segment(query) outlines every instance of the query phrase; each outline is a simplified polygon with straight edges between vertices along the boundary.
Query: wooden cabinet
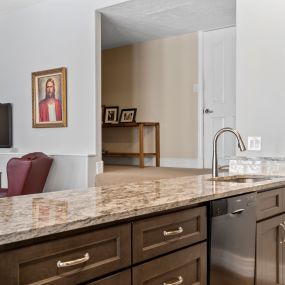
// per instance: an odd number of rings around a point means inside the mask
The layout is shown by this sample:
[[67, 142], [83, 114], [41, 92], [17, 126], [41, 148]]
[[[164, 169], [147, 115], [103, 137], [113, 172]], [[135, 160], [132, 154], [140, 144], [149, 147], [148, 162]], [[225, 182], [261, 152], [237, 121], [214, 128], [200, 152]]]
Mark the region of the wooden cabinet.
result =
[[11, 285], [45, 284], [54, 285], [67, 285], [78, 284], [112, 272], [119, 269], [129, 266], [131, 263], [131, 228], [130, 224], [126, 224], [74, 236], [55, 240], [35, 245], [13, 250], [0, 254], [0, 275], [1, 277], [0, 284]]
[[206, 242], [199, 244], [176, 252], [143, 264], [133, 268], [132, 280], [134, 285], [162, 285], [160, 284], [169, 285], [173, 284], [202, 285], [206, 285], [207, 279], [207, 267], [206, 262], [207, 258], [207, 249]]
[[280, 188], [260, 193], [257, 196], [257, 219], [259, 222], [257, 223], [256, 244], [256, 285], [281, 285], [285, 284], [285, 206], [285, 188]]
[[[206, 239], [207, 235], [206, 207], [198, 207], [135, 221], [129, 223], [91, 231], [62, 238], [58, 238], [48, 241], [0, 252], [0, 285], [75, 285], [79, 284], [98, 285], [152, 285], [171, 284], [206, 285], [207, 273], [206, 267], [207, 253]], [[152, 261], [146, 262], [147, 258]], [[133, 251], [133, 260], [131, 255]]]
[[152, 218], [144, 219], [133, 223], [133, 232], [132, 236], [133, 242], [133, 262], [135, 263], [181, 248], [198, 242], [207, 239], [207, 228], [206, 207], [199, 207], [197, 208], [177, 212]]
[[268, 219], [257, 224], [256, 256], [256, 285], [273, 285], [284, 284], [285, 273], [283, 269], [284, 264], [285, 245], [284, 241], [285, 235], [284, 229], [285, 227], [283, 223], [285, 220], [285, 215], [279, 215], [279, 216]]
[[113, 275], [99, 280], [91, 283], [86, 284], [89, 285], [131, 285], [131, 271], [130, 269], [117, 274], [115, 274]]

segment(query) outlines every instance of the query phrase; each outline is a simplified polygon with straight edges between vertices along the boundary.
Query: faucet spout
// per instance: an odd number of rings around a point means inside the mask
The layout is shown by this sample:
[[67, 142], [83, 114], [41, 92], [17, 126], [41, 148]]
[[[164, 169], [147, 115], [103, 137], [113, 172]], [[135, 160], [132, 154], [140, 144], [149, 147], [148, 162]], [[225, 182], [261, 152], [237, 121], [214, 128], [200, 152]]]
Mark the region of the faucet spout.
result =
[[238, 146], [241, 152], [246, 150], [246, 147], [242, 138], [238, 131], [232, 128], [227, 127], [219, 130], [215, 135], [213, 141], [213, 149], [212, 168], [212, 174], [213, 178], [218, 177], [218, 167], [217, 148], [217, 142], [220, 135], [226, 132], [230, 132], [234, 134], [238, 141]]

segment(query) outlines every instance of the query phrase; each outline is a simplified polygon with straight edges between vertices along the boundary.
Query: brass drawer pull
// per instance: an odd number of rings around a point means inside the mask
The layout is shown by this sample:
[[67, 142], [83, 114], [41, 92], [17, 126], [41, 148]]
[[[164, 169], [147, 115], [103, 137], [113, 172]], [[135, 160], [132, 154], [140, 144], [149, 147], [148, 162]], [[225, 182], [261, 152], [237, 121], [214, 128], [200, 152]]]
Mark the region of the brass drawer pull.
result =
[[[173, 230], [169, 231], [164, 230], [163, 233], [164, 236], [170, 236], [177, 235], [183, 233], [183, 229], [182, 227], [178, 227], [178, 228], [177, 230]], [[180, 282], [179, 284], [181, 284]]]
[[170, 283], [164, 282], [163, 285], [179, 285], [183, 283], [183, 281], [184, 281], [182, 276], [177, 277], [178, 280], [176, 282]]
[[80, 258], [75, 260], [63, 262], [59, 261], [57, 263], [57, 267], [60, 268], [73, 266], [86, 262], [90, 259], [90, 257], [88, 253], [86, 253], [83, 258]]

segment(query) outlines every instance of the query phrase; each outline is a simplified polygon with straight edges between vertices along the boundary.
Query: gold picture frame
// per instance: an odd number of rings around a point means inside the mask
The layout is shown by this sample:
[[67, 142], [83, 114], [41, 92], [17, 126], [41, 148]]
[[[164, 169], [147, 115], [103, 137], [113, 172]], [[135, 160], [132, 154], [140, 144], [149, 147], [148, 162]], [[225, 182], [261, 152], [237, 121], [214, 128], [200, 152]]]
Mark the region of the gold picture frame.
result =
[[32, 106], [33, 128], [50, 128], [67, 127], [67, 69], [64, 67], [59, 68], [36, 72], [32, 72]]

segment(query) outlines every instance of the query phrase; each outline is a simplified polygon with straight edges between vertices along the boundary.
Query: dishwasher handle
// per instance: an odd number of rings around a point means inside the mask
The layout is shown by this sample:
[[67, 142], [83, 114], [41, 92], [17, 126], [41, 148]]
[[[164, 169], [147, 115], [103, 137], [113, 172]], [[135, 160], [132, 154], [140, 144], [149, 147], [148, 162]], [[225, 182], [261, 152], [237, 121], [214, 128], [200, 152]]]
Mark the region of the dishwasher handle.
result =
[[246, 209], [240, 208], [242, 209], [238, 209], [232, 212], [231, 214], [234, 215], [242, 214], [245, 210]]

